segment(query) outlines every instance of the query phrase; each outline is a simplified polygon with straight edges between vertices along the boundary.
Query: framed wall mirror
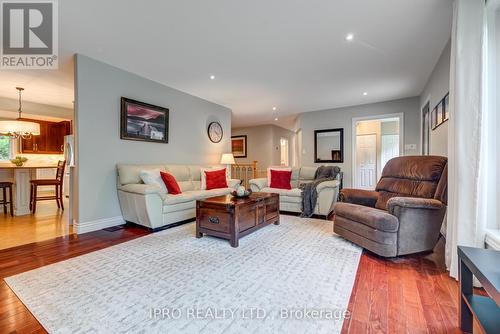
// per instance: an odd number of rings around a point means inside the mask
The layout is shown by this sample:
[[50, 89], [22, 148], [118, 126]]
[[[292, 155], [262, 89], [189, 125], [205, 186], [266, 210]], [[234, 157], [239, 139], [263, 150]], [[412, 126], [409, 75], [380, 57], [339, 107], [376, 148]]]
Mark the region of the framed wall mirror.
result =
[[335, 129], [315, 130], [314, 133], [314, 155], [315, 163], [330, 163], [332, 162], [343, 163], [344, 159], [344, 134], [343, 136], [344, 128], [339, 128]]

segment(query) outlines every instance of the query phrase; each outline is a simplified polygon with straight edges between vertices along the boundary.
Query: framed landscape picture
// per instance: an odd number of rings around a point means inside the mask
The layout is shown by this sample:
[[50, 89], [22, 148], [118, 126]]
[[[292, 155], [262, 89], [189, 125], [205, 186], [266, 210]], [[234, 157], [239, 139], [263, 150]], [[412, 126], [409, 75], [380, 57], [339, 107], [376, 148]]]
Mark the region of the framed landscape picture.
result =
[[122, 97], [121, 100], [121, 132], [120, 139], [152, 142], [163, 143], [168, 143], [169, 109]]
[[234, 157], [237, 158], [246, 158], [247, 156], [247, 136], [245, 135], [241, 135], [237, 136], [231, 136], [232, 152]]
[[444, 115], [444, 103], [443, 99], [437, 106], [437, 126], [441, 125], [443, 123]]
[[433, 130], [437, 127], [439, 123], [438, 122], [438, 106], [435, 106], [431, 113], [431, 127]]
[[449, 105], [449, 93], [445, 96], [444, 101], [444, 121], [445, 121], [449, 119], [449, 112], [450, 114]]
[[438, 127], [443, 123], [449, 119], [449, 112], [450, 114], [449, 105], [449, 93], [447, 93], [439, 102], [434, 108], [431, 113], [431, 124], [432, 130], [436, 129]]

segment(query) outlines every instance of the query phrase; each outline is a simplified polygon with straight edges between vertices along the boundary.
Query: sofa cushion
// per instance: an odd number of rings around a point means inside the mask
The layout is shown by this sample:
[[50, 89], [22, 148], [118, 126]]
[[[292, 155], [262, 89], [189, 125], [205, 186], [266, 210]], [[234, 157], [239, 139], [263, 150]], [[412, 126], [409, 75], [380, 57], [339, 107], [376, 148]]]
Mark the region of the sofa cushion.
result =
[[207, 190], [201, 191], [201, 192], [198, 199], [203, 199], [216, 196], [220, 196], [229, 194], [235, 189], [229, 188], [218, 188], [216, 189]]
[[276, 193], [280, 195], [280, 202], [301, 203], [301, 190], [297, 188], [293, 188], [289, 190], [285, 189], [279, 189], [275, 188], [265, 187], [260, 190], [261, 192], [272, 193]]
[[166, 193], [167, 189], [165, 184], [160, 174], [162, 170], [156, 169], [152, 169], [154, 170], [141, 170], [139, 175], [144, 184], [154, 186], [160, 188], [162, 193]]
[[188, 202], [195, 201], [199, 195], [198, 193], [201, 191], [187, 191], [185, 192], [180, 193], [182, 194], [174, 195], [168, 194], [165, 196], [164, 205], [171, 205]]
[[187, 181], [191, 181], [191, 175], [190, 168], [186, 165], [165, 165], [165, 170], [175, 177], [175, 178], [178, 182]]
[[168, 193], [173, 195], [180, 194], [181, 190], [174, 176], [167, 172], [164, 172], [160, 171], [160, 175], [167, 189]]
[[200, 189], [196, 189], [195, 182], [191, 181], [178, 181], [178, 184], [180, 188], [181, 192], [183, 192], [195, 190], [199, 190]]
[[200, 172], [201, 176], [200, 183], [200, 189], [202, 190], [206, 190], [206, 176], [205, 172], [207, 171], [210, 172], [224, 170], [227, 168], [223, 167], [210, 167], [208, 168], [201, 168]]
[[130, 184], [134, 184], [143, 183], [140, 177], [140, 172], [143, 170], [147, 170], [158, 169], [163, 171], [165, 170], [164, 166], [160, 165], [138, 165], [118, 164], [117, 168], [118, 172], [119, 184], [123, 185]]
[[302, 180], [314, 180], [315, 172], [316, 174], [317, 167], [301, 167], [300, 170], [299, 175], [299, 179]]
[[196, 208], [196, 201], [192, 200], [194, 201], [190, 201], [182, 203], [173, 204], [167, 205], [163, 205], [163, 213], [170, 213], [174, 212], [187, 210]]
[[[375, 207], [381, 209], [386, 209], [388, 200], [393, 197], [405, 197], [434, 198], [437, 190], [439, 181], [447, 169], [447, 157], [427, 156], [424, 158], [421, 156], [407, 156], [405, 157], [400, 157], [389, 160], [385, 166], [382, 172], [381, 178], [378, 183], [375, 190], [381, 194], [378, 199]], [[438, 197], [445, 197], [444, 193]]]
[[334, 232], [339, 235], [348, 240], [379, 255], [386, 257], [392, 257], [397, 256], [397, 233], [393, 232], [387, 232], [373, 229], [365, 225], [354, 222], [353, 221], [336, 216], [334, 224]]
[[201, 181], [201, 168], [203, 167], [194, 165], [189, 165], [188, 168], [190, 169], [191, 179], [194, 181]]
[[205, 190], [192, 190], [184, 192], [178, 195], [174, 195], [166, 194], [164, 201], [164, 205], [171, 205], [204, 199], [210, 197], [225, 195], [230, 193], [234, 189], [228, 188], [217, 188], [219, 189]]
[[228, 186], [226, 176], [226, 168], [223, 169], [214, 171], [204, 171], [206, 180], [206, 188], [207, 190], [224, 188], [228, 188]]
[[399, 226], [399, 222], [397, 218], [386, 211], [374, 208], [348, 203], [337, 202], [334, 207], [335, 214], [348, 219], [368, 226], [374, 229], [389, 232], [396, 232]]
[[267, 174], [266, 172], [267, 178], [267, 186], [270, 187], [271, 183], [271, 170], [280, 171], [291, 171], [292, 169], [291, 167], [281, 166], [272, 166], [267, 168]]
[[290, 171], [284, 170], [275, 170], [271, 169], [270, 172], [271, 178], [270, 182], [270, 186], [271, 188], [284, 189], [290, 190], [291, 188], [291, 175], [292, 173], [290, 169]]
[[286, 189], [282, 189], [266, 187], [260, 190], [261, 192], [272, 193], [276, 193], [280, 195], [281, 196], [288, 196], [301, 198], [301, 190], [298, 188]]

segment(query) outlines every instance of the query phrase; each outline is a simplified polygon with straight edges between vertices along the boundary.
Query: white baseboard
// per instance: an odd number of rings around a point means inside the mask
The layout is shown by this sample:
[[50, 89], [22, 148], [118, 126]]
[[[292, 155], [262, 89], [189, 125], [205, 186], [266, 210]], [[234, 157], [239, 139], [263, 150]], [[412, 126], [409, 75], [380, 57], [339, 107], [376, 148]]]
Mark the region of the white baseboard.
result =
[[80, 234], [98, 230], [118, 225], [124, 224], [125, 222], [122, 216], [118, 216], [114, 217], [106, 218], [92, 221], [82, 222], [74, 221], [74, 228], [77, 234]]

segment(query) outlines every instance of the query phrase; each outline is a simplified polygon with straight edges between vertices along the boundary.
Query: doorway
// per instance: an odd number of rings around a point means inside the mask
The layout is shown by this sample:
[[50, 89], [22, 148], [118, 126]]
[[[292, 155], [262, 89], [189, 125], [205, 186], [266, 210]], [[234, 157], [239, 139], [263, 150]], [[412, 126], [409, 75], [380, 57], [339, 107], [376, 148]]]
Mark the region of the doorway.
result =
[[283, 136], [280, 140], [280, 164], [283, 166], [289, 166], [289, 141], [287, 138], [283, 138]]
[[392, 114], [382, 116], [358, 118], [353, 118], [353, 187], [361, 189], [372, 190], [376, 187], [377, 180], [381, 177], [382, 171], [388, 161], [393, 158], [402, 155], [403, 139], [402, 127], [403, 121], [403, 114]]
[[[9, 131], [0, 135], [0, 181], [10, 186], [6, 195], [0, 191], [0, 198], [3, 202], [4, 198], [12, 203], [12, 210], [9, 205], [0, 214], [0, 250], [73, 234], [72, 219], [72, 203], [73, 199], [69, 177], [75, 167], [69, 157], [68, 144], [73, 138], [73, 130], [74, 110], [70, 100], [66, 107], [50, 104], [42, 94], [39, 101], [30, 101], [29, 108], [24, 108], [21, 89], [17, 100], [12, 96], [2, 98], [0, 102], [0, 118], [6, 120], [16, 120], [18, 116], [18, 110], [23, 109], [22, 116], [23, 120], [35, 124], [36, 131], [29, 135], [15, 135]], [[21, 157], [23, 164], [15, 164], [12, 158]], [[28, 92], [39, 92], [41, 87], [28, 89]], [[36, 206], [31, 199], [36, 196]], [[12, 106], [19, 106], [17, 110], [13, 110]], [[17, 84], [12, 83], [14, 91]], [[32, 186], [36, 184], [36, 192]], [[61, 163], [66, 160], [66, 164]]]

